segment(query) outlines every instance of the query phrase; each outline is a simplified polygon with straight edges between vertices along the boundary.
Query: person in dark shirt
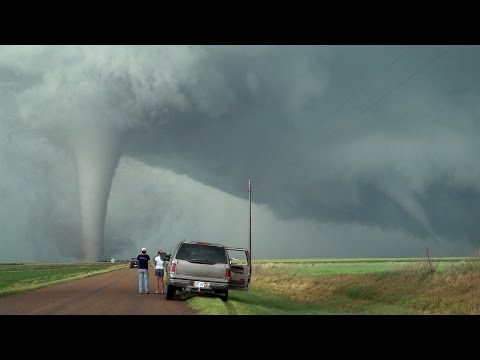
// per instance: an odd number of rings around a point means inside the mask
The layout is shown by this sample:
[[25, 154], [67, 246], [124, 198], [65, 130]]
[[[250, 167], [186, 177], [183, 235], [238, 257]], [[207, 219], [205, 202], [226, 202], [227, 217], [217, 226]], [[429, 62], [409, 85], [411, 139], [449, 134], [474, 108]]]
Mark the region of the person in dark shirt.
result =
[[149, 294], [149, 280], [148, 267], [150, 259], [149, 255], [145, 253], [147, 252], [146, 248], [142, 248], [141, 252], [142, 253], [137, 256], [137, 260], [139, 261], [138, 272], [139, 270], [139, 293], [142, 294], [142, 293]]

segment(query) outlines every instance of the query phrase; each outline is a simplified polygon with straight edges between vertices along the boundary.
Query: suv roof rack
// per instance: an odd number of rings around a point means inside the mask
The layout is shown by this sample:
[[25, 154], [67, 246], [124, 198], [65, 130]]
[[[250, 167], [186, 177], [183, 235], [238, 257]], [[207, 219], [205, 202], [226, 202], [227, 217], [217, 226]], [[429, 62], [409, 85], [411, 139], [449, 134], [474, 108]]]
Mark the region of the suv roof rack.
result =
[[181, 242], [184, 243], [195, 244], [206, 245], [217, 246], [221, 247], [225, 247], [224, 245], [217, 243], [208, 242], [204, 241], [197, 241], [185, 240]]

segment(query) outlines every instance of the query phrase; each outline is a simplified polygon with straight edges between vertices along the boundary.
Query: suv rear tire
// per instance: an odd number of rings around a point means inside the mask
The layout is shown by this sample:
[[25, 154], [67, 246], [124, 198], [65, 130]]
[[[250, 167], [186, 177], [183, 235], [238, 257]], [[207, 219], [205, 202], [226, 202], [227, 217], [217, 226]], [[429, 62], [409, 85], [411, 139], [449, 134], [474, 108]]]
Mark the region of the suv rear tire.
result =
[[220, 296], [220, 298], [222, 301], [223, 302], [227, 302], [228, 300], [228, 290], [227, 290], [224, 295]]
[[176, 291], [176, 287], [172, 285], [167, 285], [166, 294], [166, 300], [173, 300]]

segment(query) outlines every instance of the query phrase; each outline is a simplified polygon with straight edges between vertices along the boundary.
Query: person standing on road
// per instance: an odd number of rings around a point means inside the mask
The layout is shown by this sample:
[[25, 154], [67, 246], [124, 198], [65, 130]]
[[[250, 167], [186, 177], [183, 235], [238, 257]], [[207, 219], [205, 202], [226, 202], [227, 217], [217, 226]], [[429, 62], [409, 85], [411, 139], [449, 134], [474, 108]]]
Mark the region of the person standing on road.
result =
[[156, 289], [155, 294], [159, 294], [159, 290], [161, 287], [161, 294], [164, 294], [164, 284], [163, 280], [164, 270], [164, 261], [162, 258], [162, 252], [160, 249], [157, 253], [157, 255], [154, 259], [155, 263], [155, 275], [157, 279], [156, 284]]
[[146, 248], [142, 248], [141, 252], [142, 253], [137, 256], [137, 260], [139, 261], [139, 293], [142, 294], [142, 293], [149, 294], [149, 284], [148, 267], [150, 259], [149, 255], [145, 253], [147, 252]]

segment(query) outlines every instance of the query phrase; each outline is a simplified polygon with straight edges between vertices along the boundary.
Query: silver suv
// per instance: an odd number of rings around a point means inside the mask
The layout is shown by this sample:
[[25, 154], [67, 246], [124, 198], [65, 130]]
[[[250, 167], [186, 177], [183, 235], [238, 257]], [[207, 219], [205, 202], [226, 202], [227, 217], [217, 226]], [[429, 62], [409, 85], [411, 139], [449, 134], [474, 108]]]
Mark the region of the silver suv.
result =
[[[237, 290], [248, 291], [251, 273], [251, 264], [248, 249], [227, 247], [223, 245], [205, 242], [182, 241], [176, 247], [171, 255], [166, 283], [166, 300], [173, 300], [176, 290], [181, 290], [201, 294], [219, 296], [225, 303], [228, 299], [228, 290]], [[239, 260], [230, 256], [231, 252], [241, 253], [245, 260], [238, 263], [234, 262]]]

